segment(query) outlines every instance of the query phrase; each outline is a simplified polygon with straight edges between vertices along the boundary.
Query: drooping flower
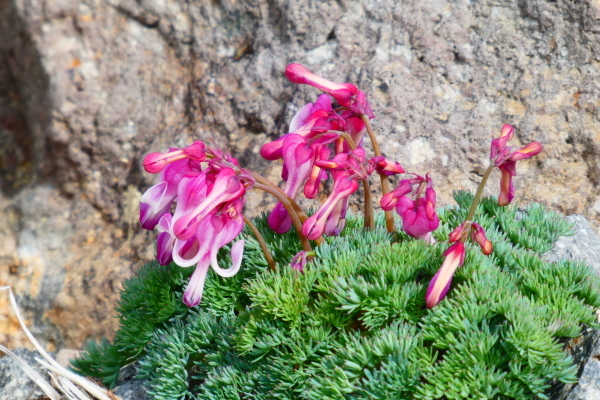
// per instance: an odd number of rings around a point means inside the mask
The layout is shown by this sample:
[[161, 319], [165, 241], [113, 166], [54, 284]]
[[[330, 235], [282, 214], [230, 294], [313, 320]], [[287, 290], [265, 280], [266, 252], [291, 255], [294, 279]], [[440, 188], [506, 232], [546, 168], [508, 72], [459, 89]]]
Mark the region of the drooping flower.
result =
[[465, 221], [449, 234], [449, 242], [453, 244], [448, 248], [444, 254], [445, 259], [437, 273], [430, 282], [426, 295], [426, 303], [428, 308], [431, 308], [438, 304], [446, 295], [450, 287], [455, 272], [459, 267], [463, 265], [466, 250], [465, 245], [466, 241], [470, 239], [479, 245], [483, 254], [487, 255], [491, 254], [493, 247], [492, 243], [487, 238], [483, 227], [479, 224], [469, 221]]
[[358, 91], [358, 89], [355, 85], [348, 83], [335, 83], [311, 73], [307, 68], [302, 65], [297, 63], [293, 63], [288, 65], [285, 72], [286, 77], [293, 83], [300, 84], [307, 84], [319, 89], [327, 93], [336, 99], [341, 106], [349, 106], [355, 98]]
[[146, 156], [143, 161], [143, 165], [146, 171], [152, 173], [157, 173], [161, 171], [169, 164], [175, 161], [185, 159], [190, 159], [199, 162], [204, 161], [206, 157], [205, 150], [205, 144], [201, 141], [195, 141], [193, 144], [182, 149], [172, 148], [166, 153], [151, 153]]
[[434, 276], [430, 282], [426, 294], [426, 304], [427, 308], [431, 308], [438, 304], [446, 295], [450, 287], [455, 272], [458, 267], [462, 266], [465, 256], [465, 242], [458, 242], [449, 247], [444, 254], [445, 259], [437, 273]]
[[213, 174], [207, 173], [197, 177], [183, 179], [179, 185], [177, 206], [175, 210], [173, 230], [178, 239], [184, 240], [191, 238], [195, 234], [197, 226], [206, 216], [210, 214], [220, 205], [241, 197], [245, 194], [246, 190], [239, 177], [232, 168], [224, 168]]
[[290, 265], [292, 269], [294, 269], [300, 272], [304, 272], [304, 268], [308, 262], [308, 259], [309, 255], [313, 255], [314, 257], [314, 252], [308, 252], [304, 250], [300, 251], [293, 257]]
[[[295, 199], [299, 192], [310, 176], [313, 169], [315, 158], [315, 150], [307, 144], [306, 139], [300, 135], [296, 134], [291, 134], [286, 136], [283, 142], [282, 151], [284, 162], [284, 167], [286, 182], [284, 191], [290, 198]], [[280, 201], [269, 215], [268, 220], [269, 226], [277, 233], [285, 233], [292, 227], [292, 219]]]
[[[427, 175], [423, 177], [416, 175], [416, 178], [402, 180], [397, 188], [393, 191], [383, 196], [380, 202], [381, 207], [387, 211], [395, 207], [397, 212], [402, 217], [403, 230], [409, 235], [429, 242], [433, 240], [432, 233], [439, 225], [439, 219], [435, 210], [436, 202], [436, 195], [431, 178]], [[415, 200], [412, 199], [407, 195], [413, 192], [413, 186], [416, 186], [416, 191]]]
[[383, 156], [377, 156], [379, 157], [374, 157], [369, 160], [369, 162], [374, 170], [379, 174], [383, 174], [387, 176], [404, 173], [406, 171], [402, 167], [399, 162], [393, 162], [389, 160]]
[[174, 259], [176, 263], [187, 264], [189, 260], [193, 260], [197, 263], [196, 268], [188, 284], [184, 293], [183, 300], [188, 307], [192, 307], [199, 304], [202, 297], [205, 278], [210, 266], [219, 275], [223, 277], [230, 277], [234, 275], [239, 271], [241, 264], [244, 246], [244, 241], [240, 240], [233, 244], [231, 248], [231, 252], [232, 266], [226, 270], [219, 267], [217, 259], [218, 251], [228, 243], [238, 236], [243, 228], [243, 218], [241, 217], [234, 219], [229, 218], [226, 212], [215, 213], [204, 219], [198, 227], [198, 234], [195, 236], [198, 241], [196, 254], [189, 250], [187, 256], [192, 258], [185, 260], [186, 254], [181, 255], [179, 248], [174, 254]]
[[142, 196], [140, 206], [140, 222], [143, 229], [152, 230], [157, 224], [164, 213], [168, 212], [177, 196], [178, 187], [181, 180], [187, 177], [197, 176], [201, 174], [201, 167], [196, 161], [188, 159], [180, 159], [172, 161], [167, 165], [162, 167], [159, 178], [159, 182], [147, 190]]
[[520, 160], [529, 158], [538, 154], [543, 150], [543, 146], [538, 142], [532, 142], [520, 149], [516, 150], [511, 147], [507, 147], [507, 142], [513, 138], [514, 134], [514, 129], [511, 125], [505, 124], [501, 130], [501, 136], [491, 142], [490, 158], [501, 171], [501, 187], [500, 194], [498, 198], [498, 205], [503, 206], [509, 205], [515, 195], [512, 177], [516, 176], [516, 162]]
[[345, 218], [347, 213], [349, 201], [349, 196], [355, 192], [359, 188], [358, 180], [362, 180], [368, 178], [368, 172], [366, 167], [365, 152], [360, 148], [348, 153], [342, 153], [338, 154], [331, 160], [318, 160], [315, 164], [320, 167], [330, 171], [334, 180], [334, 184], [331, 192], [327, 199], [314, 214], [305, 221], [303, 225], [302, 232], [308, 239], [313, 240], [317, 239], [324, 233], [331, 235], [339, 235], [345, 224]]
[[[144, 228], [151, 229], [158, 225], [157, 252], [158, 262], [164, 266], [173, 261], [182, 268], [197, 265], [184, 294], [184, 302], [190, 307], [199, 304], [202, 296], [204, 281], [210, 266], [219, 275], [225, 277], [233, 276], [240, 268], [244, 245], [244, 240], [239, 241], [232, 245], [231, 251], [232, 267], [228, 269], [220, 268], [217, 261], [217, 254], [220, 249], [235, 239], [240, 233], [244, 225], [242, 213], [245, 192], [255, 183], [249, 172], [240, 168], [236, 159], [218, 149], [206, 148], [202, 142], [197, 142], [183, 149], [172, 149], [167, 153], [154, 153], [147, 156], [144, 161], [144, 166], [149, 172], [160, 173], [160, 182], [148, 190], [142, 197], [140, 208], [140, 220]], [[169, 211], [174, 201], [177, 201], [173, 216]], [[203, 168], [202, 161], [207, 161], [207, 166]]]
[[275, 160], [283, 157], [283, 144], [288, 135], [293, 134], [299, 135], [308, 139], [317, 134], [326, 132], [331, 129], [338, 129], [338, 126], [333, 126], [330, 120], [334, 113], [331, 104], [331, 99], [327, 94], [322, 94], [315, 103], [307, 103], [293, 118], [289, 127], [289, 133], [276, 140], [263, 145], [260, 151], [261, 156], [268, 160]]
[[336, 99], [340, 105], [349, 109], [359, 115], [366, 115], [371, 119], [375, 117], [369, 104], [365, 93], [359, 90], [354, 84], [346, 83], [335, 83], [314, 74], [301, 64], [294, 63], [287, 66], [285, 73], [286, 77], [292, 82], [298, 84], [308, 84], [327, 93]]

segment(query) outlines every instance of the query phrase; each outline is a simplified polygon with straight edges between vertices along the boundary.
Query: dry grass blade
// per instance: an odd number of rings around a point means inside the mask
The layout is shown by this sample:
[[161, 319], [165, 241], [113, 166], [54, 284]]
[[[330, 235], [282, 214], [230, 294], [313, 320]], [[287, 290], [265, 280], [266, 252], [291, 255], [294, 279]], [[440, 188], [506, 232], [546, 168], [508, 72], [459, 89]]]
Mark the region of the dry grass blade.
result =
[[[14, 296], [9, 286], [2, 286], [0, 291], [8, 291], [10, 301], [14, 312], [23, 330], [30, 341], [45, 360], [35, 358], [42, 366], [61, 377], [73, 383], [78, 385], [99, 400], [123, 400], [106, 389], [99, 386], [88, 379], [74, 373], [56, 362], [44, 349], [31, 333], [26, 326], [23, 318], [20, 313]], [[86, 399], [77, 396], [82, 392], [78, 390], [78, 392], [68, 393], [65, 390], [65, 395], [71, 400]], [[52, 397], [46, 392], [50, 398], [60, 400], [60, 395], [50, 387], [58, 397]], [[58, 387], [63, 387], [64, 385], [59, 384]], [[39, 385], [38, 380], [33, 380]]]

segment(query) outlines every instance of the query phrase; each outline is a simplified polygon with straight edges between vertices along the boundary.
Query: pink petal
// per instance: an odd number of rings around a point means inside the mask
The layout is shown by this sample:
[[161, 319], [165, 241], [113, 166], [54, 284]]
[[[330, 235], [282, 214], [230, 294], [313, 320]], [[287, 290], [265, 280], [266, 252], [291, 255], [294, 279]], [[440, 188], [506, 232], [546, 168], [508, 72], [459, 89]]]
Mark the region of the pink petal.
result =
[[222, 277], [226, 278], [234, 276], [240, 269], [243, 255], [245, 240], [239, 240], [232, 245], [231, 252], [232, 266], [227, 269], [223, 269], [219, 267], [216, 258], [216, 253], [211, 261], [211, 265], [213, 269], [216, 273]]
[[358, 91], [357, 87], [355, 85], [347, 83], [341, 84], [332, 82], [316, 75], [310, 72], [307, 68], [300, 64], [291, 64], [287, 66], [285, 73], [286, 77], [293, 83], [300, 84], [308, 84], [325, 92], [328, 93], [332, 96], [344, 107], [350, 105], [352, 100]]
[[533, 142], [511, 154], [509, 161], [518, 161], [524, 159], [530, 158], [538, 154], [543, 150], [543, 145], [538, 142]]
[[426, 304], [428, 308], [431, 308], [438, 304], [446, 295], [450, 287], [454, 273], [458, 267], [463, 265], [465, 254], [465, 247], [464, 242], [458, 242], [449, 247], [444, 254], [445, 258], [442, 265], [430, 282], [426, 295]]
[[143, 229], [151, 230], [156, 226], [163, 214], [169, 210], [174, 199], [177, 193], [177, 187], [166, 182], [160, 182], [147, 190], [142, 197], [140, 201], [140, 222]]
[[285, 208], [281, 203], [277, 203], [276, 205], [269, 215], [267, 221], [270, 228], [276, 233], [281, 234], [287, 232], [291, 229], [292, 225], [292, 219]]
[[201, 301], [203, 293], [203, 289], [207, 272], [210, 264], [206, 263], [204, 264], [198, 264], [192, 276], [184, 293], [183, 300], [185, 304], [189, 307], [194, 307], [198, 305]]

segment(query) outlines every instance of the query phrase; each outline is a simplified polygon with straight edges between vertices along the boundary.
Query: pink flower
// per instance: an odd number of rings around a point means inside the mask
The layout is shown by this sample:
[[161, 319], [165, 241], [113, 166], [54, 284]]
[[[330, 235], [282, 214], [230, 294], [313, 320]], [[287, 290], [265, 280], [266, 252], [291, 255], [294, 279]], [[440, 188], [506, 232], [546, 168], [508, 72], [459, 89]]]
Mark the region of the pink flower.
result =
[[[305, 221], [302, 228], [302, 233], [310, 240], [314, 240], [322, 236], [325, 229], [325, 225], [328, 221], [328, 218], [339, 202], [356, 191], [359, 185], [356, 179], [352, 179], [347, 173], [335, 171], [334, 174], [334, 185], [331, 193], [327, 199], [314, 214]], [[344, 202], [337, 207], [340, 207], [334, 215], [337, 220], [335, 226], [339, 229], [339, 220], [346, 216], [343, 208]]]
[[348, 208], [349, 196], [357, 190], [359, 185], [357, 181], [368, 178], [368, 173], [365, 167], [365, 154], [364, 150], [359, 148], [348, 153], [343, 153], [337, 154], [331, 161], [321, 160], [316, 161], [315, 165], [330, 170], [334, 180], [332, 191], [328, 198], [314, 214], [304, 222], [302, 230], [303, 234], [310, 240], [314, 240], [320, 237], [324, 233], [331, 235], [339, 235], [345, 224], [345, 218]]
[[393, 162], [389, 160], [383, 156], [378, 156], [368, 160], [372, 167], [377, 173], [386, 175], [387, 176], [404, 173], [406, 171], [402, 167], [399, 162]]
[[160, 265], [167, 265], [171, 263], [173, 259], [172, 256], [174, 246], [177, 239], [172, 231], [172, 215], [167, 212], [160, 219], [158, 223], [158, 228], [159, 234], [157, 238], [157, 259]]
[[[385, 210], [390, 210], [395, 207], [397, 212], [402, 217], [403, 230], [410, 236], [428, 241], [432, 241], [432, 232], [439, 227], [439, 219], [435, 211], [436, 199], [436, 194], [432, 186], [432, 181], [428, 174], [425, 178], [416, 175], [418, 178], [402, 180], [397, 188], [393, 191], [383, 196], [380, 202], [381, 207]], [[413, 185], [417, 185], [415, 200], [410, 199], [407, 195], [413, 191]], [[421, 196], [424, 188], [425, 195]]]
[[216, 173], [207, 173], [197, 177], [183, 179], [180, 184], [178, 190], [178, 201], [174, 216], [174, 223], [173, 230], [178, 239], [184, 240], [189, 239], [195, 234], [197, 226], [205, 217], [213, 212], [219, 205], [227, 203], [244, 195], [246, 190], [239, 177], [233, 169], [229, 168], [224, 168]]
[[308, 84], [327, 93], [336, 99], [340, 105], [349, 109], [359, 115], [366, 115], [371, 119], [375, 117], [364, 92], [358, 90], [355, 85], [348, 83], [335, 83], [314, 74], [301, 64], [294, 63], [287, 66], [285, 73], [286, 77], [293, 83], [300, 84]]
[[299, 252], [292, 258], [291, 264], [291, 268], [296, 270], [302, 273], [304, 272], [304, 268], [308, 261], [308, 258], [309, 254], [305, 251], [303, 250]]
[[[237, 160], [218, 149], [206, 148], [202, 142], [196, 142], [182, 150], [174, 149], [165, 154], [155, 153], [148, 155], [144, 161], [145, 168], [151, 172], [160, 172], [160, 182], [148, 190], [142, 197], [140, 208], [140, 220], [144, 228], [151, 229], [158, 225], [157, 252], [158, 262], [163, 265], [173, 262], [182, 267], [197, 265], [184, 294], [184, 302], [190, 307], [199, 304], [202, 297], [204, 282], [210, 266], [219, 275], [225, 277], [233, 276], [240, 268], [244, 244], [243, 240], [232, 245], [231, 251], [232, 267], [224, 270], [218, 265], [217, 256], [220, 249], [235, 239], [243, 229], [244, 223], [242, 212], [245, 192], [254, 184], [254, 179], [249, 172], [239, 167]], [[174, 201], [178, 201], [173, 216], [169, 211]], [[208, 165], [203, 170], [200, 162], [207, 161]]]
[[197, 176], [201, 174], [201, 169], [199, 164], [192, 160], [182, 159], [171, 162], [162, 169], [159, 179], [159, 183], [148, 189], [141, 198], [140, 207], [140, 222], [143, 229], [152, 230], [156, 226], [163, 214], [169, 211], [173, 202], [177, 196], [178, 186], [181, 180], [187, 177]]
[[174, 261], [181, 266], [197, 263], [195, 271], [190, 280], [183, 296], [184, 303], [189, 307], [198, 306], [202, 297], [205, 278], [210, 265], [219, 276], [230, 277], [236, 274], [240, 268], [243, 254], [244, 244], [243, 240], [238, 241], [232, 245], [231, 251], [232, 267], [223, 270], [218, 264], [217, 257], [218, 251], [237, 236], [243, 228], [243, 219], [241, 215], [233, 219], [228, 216], [226, 210], [220, 210], [220, 212], [211, 214], [199, 224], [197, 233], [195, 246], [189, 247], [187, 243], [179, 241], [183, 245], [175, 247], [173, 255]]
[[359, 89], [355, 85], [348, 83], [341, 84], [332, 82], [316, 75], [310, 72], [307, 68], [300, 64], [295, 63], [287, 66], [285, 73], [286, 77], [293, 83], [300, 84], [307, 84], [319, 89], [327, 93], [333, 97], [343, 106], [349, 106], [354, 99]]
[[491, 254], [493, 247], [492, 242], [487, 239], [484, 229], [480, 224], [469, 221], [465, 221], [451, 232], [449, 235], [449, 243], [462, 242], [466, 242], [470, 238], [471, 240], [479, 245], [483, 254], [487, 255]]
[[188, 146], [183, 149], [172, 148], [168, 153], [151, 153], [146, 156], [143, 161], [143, 165], [146, 171], [152, 173], [157, 173], [161, 171], [169, 164], [175, 161], [186, 159], [190, 159], [199, 162], [204, 161], [206, 157], [205, 150], [205, 144], [201, 141], [195, 141], [192, 145]]
[[432, 308], [440, 302], [446, 295], [450, 287], [454, 273], [458, 267], [462, 266], [465, 256], [465, 242], [458, 242], [449, 247], [444, 254], [445, 259], [442, 265], [430, 282], [426, 294], [426, 304], [427, 308]]
[[480, 246], [482, 253], [486, 255], [491, 254], [493, 247], [491, 242], [486, 237], [484, 229], [481, 225], [470, 221], [465, 221], [449, 234], [449, 242], [454, 244], [449, 247], [444, 254], [445, 259], [442, 265], [430, 282], [426, 296], [426, 303], [428, 308], [431, 308], [438, 304], [446, 295], [450, 287], [454, 273], [458, 267], [462, 266], [465, 256], [465, 243], [469, 238]]
[[332, 126], [330, 119], [333, 113], [331, 103], [331, 99], [328, 95], [324, 94], [319, 96], [317, 102], [306, 104], [293, 118], [288, 129], [290, 133], [279, 138], [262, 146], [260, 153], [262, 157], [268, 160], [274, 160], [282, 158], [283, 154], [283, 142], [289, 134], [295, 134], [299, 135], [308, 139], [316, 134], [326, 132], [332, 128], [337, 129], [337, 127]]
[[[313, 168], [315, 153], [313, 149], [307, 145], [305, 138], [296, 134], [291, 134], [286, 136], [283, 142], [283, 156], [287, 174], [287, 179], [284, 192], [293, 199], [295, 199], [299, 191], [309, 177]], [[278, 203], [268, 217], [268, 225], [277, 233], [285, 233], [292, 227], [292, 219], [281, 203]]]
[[503, 206], [509, 205], [515, 195], [512, 178], [516, 175], [516, 161], [532, 157], [540, 153], [544, 147], [539, 142], [533, 142], [518, 150], [506, 146], [508, 141], [512, 139], [514, 135], [514, 129], [511, 125], [505, 124], [502, 128], [500, 137], [491, 141], [490, 158], [501, 171], [501, 190], [498, 199], [498, 205]]

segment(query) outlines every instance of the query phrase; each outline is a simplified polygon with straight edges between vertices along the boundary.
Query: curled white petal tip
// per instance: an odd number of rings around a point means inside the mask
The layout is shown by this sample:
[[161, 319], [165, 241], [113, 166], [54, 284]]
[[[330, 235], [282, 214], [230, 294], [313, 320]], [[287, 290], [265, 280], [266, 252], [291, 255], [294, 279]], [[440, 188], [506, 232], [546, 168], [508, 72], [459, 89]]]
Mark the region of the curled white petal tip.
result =
[[232, 245], [231, 252], [232, 266], [227, 269], [223, 269], [219, 267], [217, 262], [216, 257], [211, 260], [211, 265], [215, 272], [222, 277], [226, 278], [234, 276], [239, 270], [241, 266], [242, 261], [245, 242], [244, 240], [239, 240]]

